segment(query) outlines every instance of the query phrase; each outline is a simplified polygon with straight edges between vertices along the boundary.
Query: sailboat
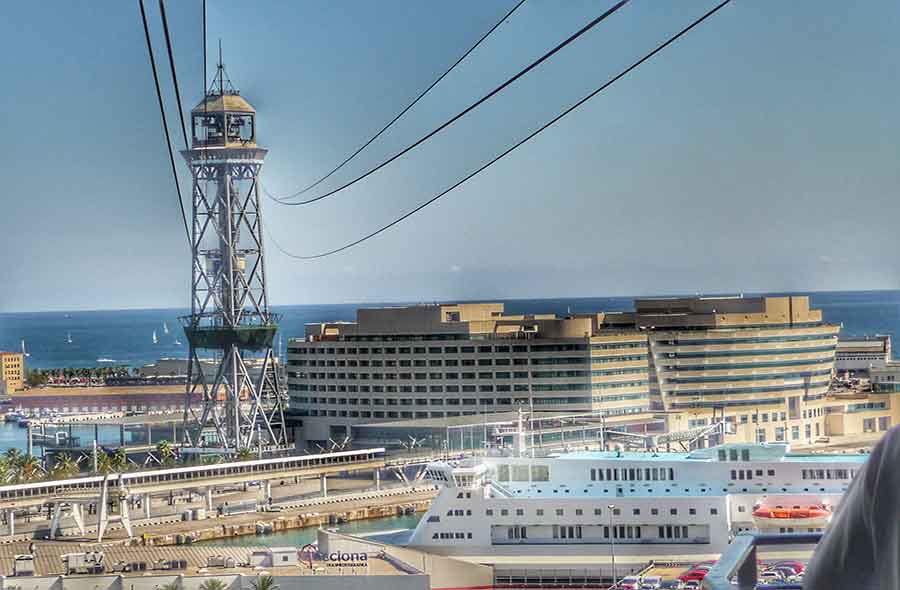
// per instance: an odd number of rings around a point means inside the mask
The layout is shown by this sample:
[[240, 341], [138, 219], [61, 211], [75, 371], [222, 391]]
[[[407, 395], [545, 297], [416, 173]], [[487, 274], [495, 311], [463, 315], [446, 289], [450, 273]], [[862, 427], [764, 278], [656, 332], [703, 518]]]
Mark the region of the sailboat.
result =
[[169, 330], [166, 322], [164, 320], [163, 325], [163, 329], [165, 335], [169, 334]]
[[153, 345], [154, 344], [158, 344], [158, 338], [156, 330], [154, 330], [152, 336]]
[[176, 337], [174, 341], [174, 344], [177, 346], [181, 346], [182, 344], [180, 340]]
[[25, 341], [23, 338], [21, 341], [21, 347], [22, 353], [24, 357], [30, 357], [30, 353], [28, 353], [26, 349]]
[[73, 342], [70, 332], [67, 332], [66, 343], [68, 344], [72, 344]]

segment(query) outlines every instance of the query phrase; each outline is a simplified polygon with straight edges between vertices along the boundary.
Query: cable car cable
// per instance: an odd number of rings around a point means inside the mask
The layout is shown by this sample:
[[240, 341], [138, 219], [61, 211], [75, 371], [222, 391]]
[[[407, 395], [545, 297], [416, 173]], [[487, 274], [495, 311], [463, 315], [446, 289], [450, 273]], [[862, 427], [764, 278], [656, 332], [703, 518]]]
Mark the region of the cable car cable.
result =
[[293, 254], [282, 248], [269, 231], [268, 235], [277, 249], [287, 256], [299, 260], [310, 260], [322, 258], [344, 251], [370, 239], [405, 220], [441, 198], [491, 166], [553, 125], [616, 82], [647, 61], [730, 3], [733, 0], [724, 0], [674, 35], [656, 48], [546, 123], [509, 148], [443, 191], [393, 221], [370, 233], [354, 241], [337, 248], [317, 254], [302, 256]]
[[404, 155], [439, 133], [500, 92], [586, 33], [601, 22], [628, 3], [631, 0], [620, 0], [608, 10], [593, 20], [526, 67], [462, 111], [415, 142], [363, 174], [335, 189], [313, 198], [296, 202], [291, 202], [271, 194], [263, 187], [265, 193], [276, 202], [286, 205], [295, 206], [313, 203], [331, 196], [349, 187], [366, 178]]
[[153, 51], [144, 4], [144, 0], [138, 0], [143, 23], [149, 59], [155, 85], [165, 138], [168, 151], [178, 199], [179, 206], [186, 236], [190, 248], [194, 250], [182, 197], [171, 141], [158, 74]]

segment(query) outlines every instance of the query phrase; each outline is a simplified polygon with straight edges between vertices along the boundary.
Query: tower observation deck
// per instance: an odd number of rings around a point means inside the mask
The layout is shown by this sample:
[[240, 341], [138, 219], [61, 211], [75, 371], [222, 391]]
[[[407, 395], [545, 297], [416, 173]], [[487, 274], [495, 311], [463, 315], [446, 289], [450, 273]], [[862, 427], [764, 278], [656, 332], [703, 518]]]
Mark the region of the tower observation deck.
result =
[[[282, 391], [272, 346], [278, 319], [270, 310], [267, 296], [259, 186], [261, 168], [267, 151], [256, 144], [256, 111], [232, 85], [220, 60], [214, 79], [201, 103], [191, 111], [192, 146], [182, 153], [192, 174], [192, 265], [191, 314], [181, 319], [190, 348], [184, 417], [187, 446], [218, 447], [231, 452], [263, 446], [280, 448], [286, 444]], [[216, 358], [214, 369], [199, 359]]]

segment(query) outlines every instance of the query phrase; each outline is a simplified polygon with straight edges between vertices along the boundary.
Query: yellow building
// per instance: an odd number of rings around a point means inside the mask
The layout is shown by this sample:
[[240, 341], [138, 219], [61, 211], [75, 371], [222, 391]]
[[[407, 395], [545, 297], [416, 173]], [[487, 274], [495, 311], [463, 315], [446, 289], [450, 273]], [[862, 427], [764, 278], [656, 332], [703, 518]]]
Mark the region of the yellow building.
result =
[[602, 412], [609, 416], [664, 418], [670, 431], [684, 431], [724, 420], [732, 424], [727, 441], [806, 443], [825, 436], [883, 430], [896, 422], [888, 396], [870, 400], [836, 396], [831, 391], [839, 326], [824, 322], [820, 310], [810, 309], [808, 296], [746, 297], [639, 298], [631, 312], [576, 314], [559, 317], [552, 314], [507, 315], [501, 303], [425, 305], [358, 310], [356, 322], [307, 324], [305, 337], [288, 342], [288, 379], [291, 411], [303, 420], [305, 438], [319, 440], [349, 434], [349, 426], [359, 423], [477, 415], [529, 407], [538, 412]]
[[0, 394], [4, 391], [10, 393], [24, 389], [24, 355], [19, 353], [0, 351]]

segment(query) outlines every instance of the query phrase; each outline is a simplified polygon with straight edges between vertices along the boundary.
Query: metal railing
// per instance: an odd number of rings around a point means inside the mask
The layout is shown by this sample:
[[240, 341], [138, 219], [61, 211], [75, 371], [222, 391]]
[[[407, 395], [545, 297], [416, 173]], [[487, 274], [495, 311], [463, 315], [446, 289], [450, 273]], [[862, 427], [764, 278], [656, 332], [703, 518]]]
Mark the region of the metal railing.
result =
[[[763, 546], [805, 544], [814, 546], [821, 539], [822, 533], [750, 534], [742, 533], [735, 537], [718, 561], [704, 578], [702, 584], [703, 590], [752, 590], [758, 588], [758, 573], [757, 546]], [[775, 586], [769, 585], [759, 587], [786, 589], [802, 589], [802, 584], [786, 583]], [[736, 586], [730, 581], [736, 577]]]

